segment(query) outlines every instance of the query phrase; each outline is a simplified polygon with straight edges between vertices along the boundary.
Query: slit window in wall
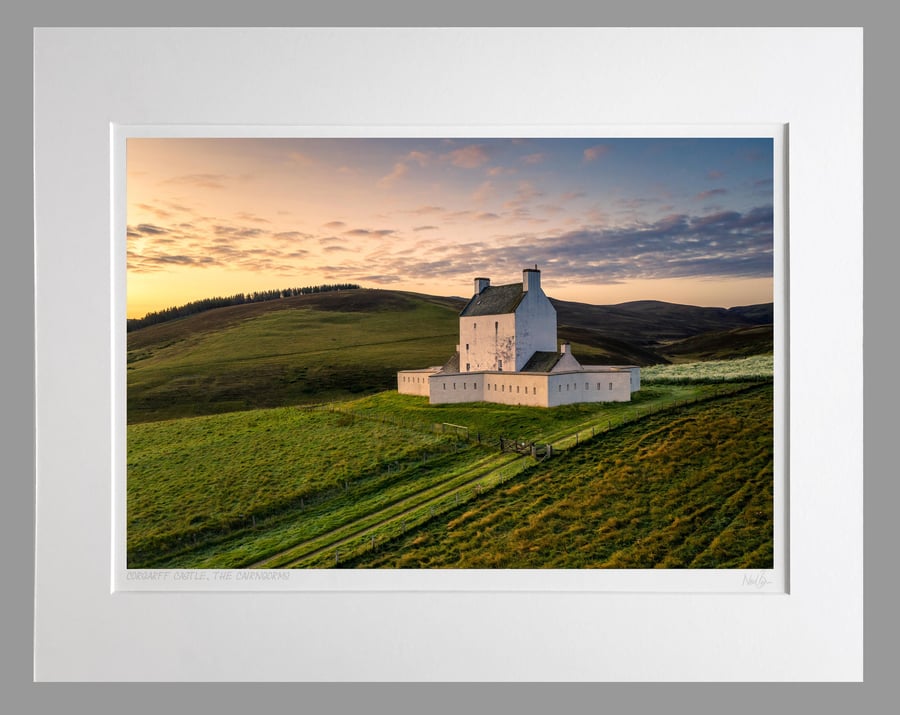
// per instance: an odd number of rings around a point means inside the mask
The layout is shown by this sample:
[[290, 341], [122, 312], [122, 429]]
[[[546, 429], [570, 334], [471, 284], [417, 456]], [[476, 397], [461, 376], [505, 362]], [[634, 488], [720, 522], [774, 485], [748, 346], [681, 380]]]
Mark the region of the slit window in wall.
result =
[[503, 367], [503, 365], [502, 360], [498, 360], [498, 371], [502, 371]]
[[586, 382], [585, 385], [585, 391], [588, 391], [589, 389], [589, 383]]
[[470, 371], [470, 363], [466, 363], [466, 371]]
[[609, 384], [609, 390], [611, 391], [613, 388], [613, 384], [611, 381]]
[[598, 391], [601, 390], [601, 383], [598, 382], [597, 385], [597, 389]]

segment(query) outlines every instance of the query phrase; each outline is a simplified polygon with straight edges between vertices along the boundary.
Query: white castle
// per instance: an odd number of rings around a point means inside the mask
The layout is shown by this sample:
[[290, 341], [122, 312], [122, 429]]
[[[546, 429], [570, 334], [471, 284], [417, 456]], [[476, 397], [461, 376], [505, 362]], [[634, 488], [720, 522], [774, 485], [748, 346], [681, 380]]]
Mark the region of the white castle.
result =
[[524, 270], [522, 283], [491, 287], [489, 278], [475, 278], [474, 294], [459, 316], [459, 343], [456, 354], [443, 366], [401, 371], [398, 375], [398, 391], [402, 394], [427, 396], [432, 404], [486, 401], [505, 404], [549, 407], [572, 403], [630, 401], [632, 393], [640, 389], [640, 368], [636, 366], [601, 366], [581, 365], [572, 354], [567, 342], [557, 347], [557, 318], [555, 309], [541, 288], [540, 271], [536, 268]]

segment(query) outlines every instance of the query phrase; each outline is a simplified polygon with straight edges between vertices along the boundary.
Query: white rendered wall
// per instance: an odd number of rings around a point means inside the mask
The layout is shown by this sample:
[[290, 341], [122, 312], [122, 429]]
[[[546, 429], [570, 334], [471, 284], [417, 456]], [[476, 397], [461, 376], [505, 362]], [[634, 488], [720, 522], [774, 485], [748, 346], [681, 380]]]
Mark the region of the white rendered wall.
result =
[[502, 404], [545, 407], [582, 402], [608, 402], [631, 401], [631, 370], [618, 371], [595, 372], [579, 371], [552, 374], [515, 372], [461, 373], [434, 375], [429, 379], [430, 389], [430, 404], [444, 404], [482, 401]]
[[551, 374], [548, 379], [549, 385], [549, 406], [586, 402], [610, 402], [631, 401], [631, 374], [630, 369], [618, 372], [572, 372]]
[[423, 396], [429, 396], [429, 377], [434, 374], [435, 370], [412, 370], [398, 372], [397, 378], [398, 382], [398, 392], [401, 394], [407, 394]]
[[557, 352], [557, 313], [539, 285], [525, 292], [525, 296], [517, 308], [515, 315], [515, 334], [516, 370], [520, 370], [536, 351]]
[[520, 373], [498, 373], [485, 374], [484, 400], [493, 403], [547, 407], [547, 376], [542, 374]]
[[476, 402], [484, 401], [484, 392], [485, 374], [478, 374], [454, 373], [455, 374], [437, 375], [433, 376], [429, 379], [430, 403], [435, 404], [442, 404]]
[[516, 315], [511, 313], [498, 315], [470, 316], [460, 318], [460, 371], [465, 373], [468, 364], [468, 371], [492, 371], [500, 369], [501, 365], [498, 360], [502, 362], [502, 370], [516, 370]]

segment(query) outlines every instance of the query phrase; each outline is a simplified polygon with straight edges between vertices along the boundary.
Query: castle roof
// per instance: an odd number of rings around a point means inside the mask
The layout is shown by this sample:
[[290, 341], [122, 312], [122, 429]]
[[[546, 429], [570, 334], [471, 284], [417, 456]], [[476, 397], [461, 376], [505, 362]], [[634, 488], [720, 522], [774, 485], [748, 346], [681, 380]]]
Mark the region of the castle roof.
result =
[[466, 317], [505, 314], [514, 312], [524, 297], [523, 286], [522, 282], [500, 286], [488, 286], [472, 298], [460, 314], [460, 317]]

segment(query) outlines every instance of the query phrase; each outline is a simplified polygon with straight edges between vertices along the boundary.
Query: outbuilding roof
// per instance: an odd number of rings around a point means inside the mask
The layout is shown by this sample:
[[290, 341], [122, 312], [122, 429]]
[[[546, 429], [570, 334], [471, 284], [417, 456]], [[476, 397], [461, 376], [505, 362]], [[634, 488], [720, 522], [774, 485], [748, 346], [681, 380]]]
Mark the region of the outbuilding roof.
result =
[[457, 352], [440, 368], [439, 373], [459, 373], [460, 365], [459, 353]]
[[546, 351], [536, 351], [521, 369], [520, 372], [550, 372], [560, 359], [563, 353]]
[[485, 288], [471, 299], [460, 314], [460, 317], [464, 317], [505, 314], [514, 312], [525, 295], [522, 282], [500, 286], [490, 286]]

